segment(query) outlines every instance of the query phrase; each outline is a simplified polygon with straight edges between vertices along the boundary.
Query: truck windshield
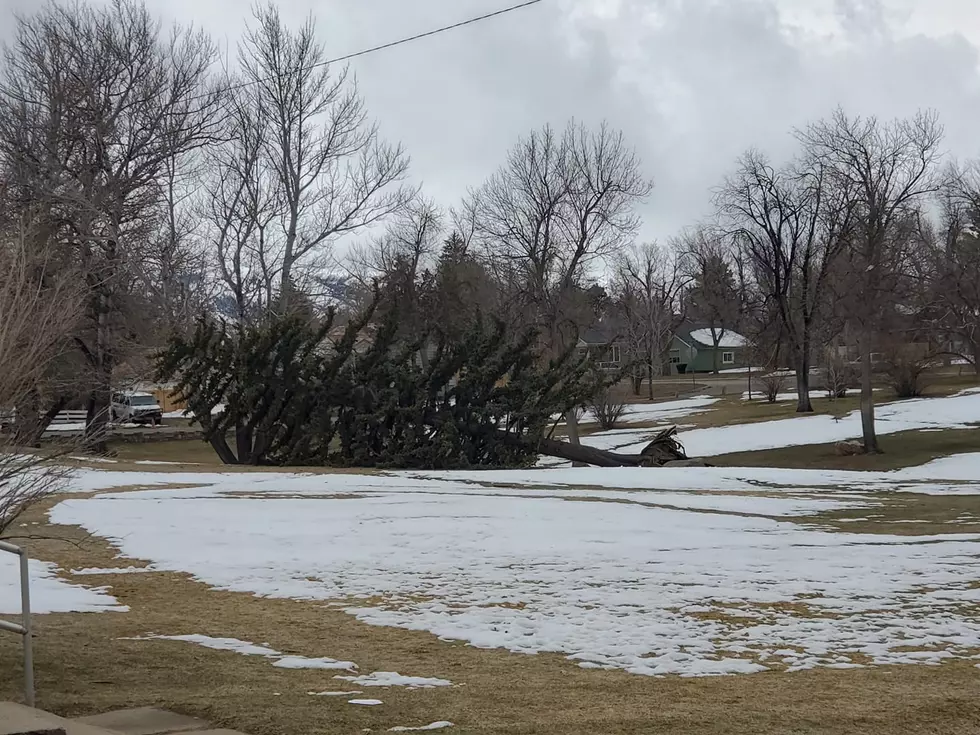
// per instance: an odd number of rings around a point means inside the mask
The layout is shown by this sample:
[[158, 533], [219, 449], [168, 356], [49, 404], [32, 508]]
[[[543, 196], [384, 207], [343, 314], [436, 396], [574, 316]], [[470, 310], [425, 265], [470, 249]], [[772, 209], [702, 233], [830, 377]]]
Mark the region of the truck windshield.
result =
[[156, 405], [156, 401], [154, 397], [150, 396], [133, 396], [128, 400], [132, 406], [151, 406]]

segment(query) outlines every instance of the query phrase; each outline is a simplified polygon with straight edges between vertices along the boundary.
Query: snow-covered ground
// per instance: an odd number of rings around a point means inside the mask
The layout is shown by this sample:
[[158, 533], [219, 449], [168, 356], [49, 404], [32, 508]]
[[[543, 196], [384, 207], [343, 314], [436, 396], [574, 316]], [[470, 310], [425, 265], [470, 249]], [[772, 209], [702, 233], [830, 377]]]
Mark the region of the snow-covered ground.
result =
[[[31, 558], [29, 564], [31, 607], [33, 613], [38, 613], [128, 611], [127, 607], [121, 605], [101, 587], [93, 588], [72, 584], [58, 577], [56, 565]], [[0, 615], [19, 615], [21, 611], [19, 559], [13, 554], [0, 553]]]
[[[709, 457], [723, 454], [836, 442], [860, 437], [862, 433], [860, 412], [856, 410], [839, 419], [828, 415], [814, 415], [744, 424], [680, 431], [679, 438], [690, 457]], [[876, 431], [880, 435], [916, 430], [976, 428], [980, 423], [980, 391], [970, 389], [949, 397], [914, 399], [881, 404], [876, 409]], [[621, 429], [583, 437], [582, 443], [598, 448], [633, 453], [640, 451], [658, 430], [654, 429]]]
[[[628, 404], [620, 420], [620, 424], [631, 424], [661, 422], [669, 422], [709, 410], [711, 406], [717, 403], [720, 399], [707, 396], [698, 396], [693, 398], [644, 404]], [[581, 424], [596, 423], [593, 415], [587, 412], [580, 420]]]
[[[370, 624], [429, 631], [443, 638], [526, 653], [559, 651], [586, 667], [611, 667], [639, 674], [692, 676], [760, 671], [770, 668], [850, 667], [870, 663], [932, 663], [980, 655], [980, 587], [980, 537], [974, 535], [908, 536], [846, 534], [790, 519], [835, 507], [868, 506], [870, 515], [883, 499], [868, 490], [980, 493], [980, 453], [891, 474], [760, 469], [550, 470], [370, 475], [194, 475], [211, 486], [179, 489], [159, 488], [65, 500], [52, 510], [53, 522], [79, 524], [113, 542], [126, 556], [151, 562], [156, 569], [188, 572], [214, 587], [276, 597], [323, 600]], [[123, 473], [86, 471], [85, 485], [110, 487]], [[146, 473], [136, 484], [162, 484], [176, 475]]]
[[[754, 388], [751, 395], [751, 400], [748, 391], [742, 393], [742, 400], [765, 401], [766, 397], [763, 391]], [[794, 390], [793, 392], [783, 392], [776, 395], [775, 402], [780, 402], [797, 401], [798, 395]], [[828, 394], [826, 390], [822, 389], [811, 389], [810, 392], [811, 399], [818, 398], [827, 398]], [[847, 389], [846, 396], [856, 396], [860, 394], [860, 389]], [[875, 389], [876, 391], [881, 389]]]
[[[734, 425], [682, 432], [680, 438], [689, 456], [714, 456], [720, 454], [833, 442], [856, 438], [862, 435], [860, 411], [856, 410], [839, 419], [825, 415], [809, 416], [741, 425]], [[876, 410], [876, 429], [879, 436], [913, 430], [975, 428], [980, 422], [980, 392], [966, 391], [953, 396], [899, 401], [880, 405]]]

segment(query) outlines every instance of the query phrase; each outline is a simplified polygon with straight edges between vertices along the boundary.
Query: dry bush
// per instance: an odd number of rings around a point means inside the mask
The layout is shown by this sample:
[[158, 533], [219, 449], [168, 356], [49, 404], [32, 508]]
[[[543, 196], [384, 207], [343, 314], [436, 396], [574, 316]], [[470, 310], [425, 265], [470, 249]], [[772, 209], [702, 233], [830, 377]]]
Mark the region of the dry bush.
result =
[[10, 532], [14, 522], [27, 508], [61, 488], [67, 480], [70, 471], [66, 466], [58, 464], [54, 461], [56, 453], [40, 454], [23, 453], [10, 442], [0, 442], [0, 538], [8, 538], [15, 535]]
[[588, 409], [595, 419], [602, 431], [608, 431], [616, 428], [626, 409], [626, 403], [616, 394], [611, 386], [603, 385], [597, 392], [589, 404]]
[[830, 356], [825, 371], [826, 388], [830, 401], [845, 397], [848, 389], [856, 387], [859, 381], [859, 376], [856, 368], [839, 356]]
[[785, 378], [781, 375], [773, 373], [764, 376], [760, 379], [763, 386], [762, 391], [768, 403], [775, 403], [779, 394], [785, 390], [786, 384]]
[[890, 384], [898, 398], [915, 398], [921, 396], [927, 386], [928, 371], [932, 367], [934, 360], [930, 355], [924, 353], [917, 345], [911, 344], [893, 345], [884, 353], [883, 370]]
[[27, 507], [59, 488], [66, 475], [66, 470], [55, 462], [57, 456], [70, 450], [66, 444], [57, 451], [42, 453], [26, 452], [16, 445], [17, 407], [25, 405], [42, 387], [50, 366], [66, 349], [78, 321], [84, 294], [84, 280], [65, 270], [45, 242], [25, 230], [0, 240], [0, 347], [0, 410], [7, 421], [13, 421], [10, 432], [0, 435], [0, 535], [4, 532]]

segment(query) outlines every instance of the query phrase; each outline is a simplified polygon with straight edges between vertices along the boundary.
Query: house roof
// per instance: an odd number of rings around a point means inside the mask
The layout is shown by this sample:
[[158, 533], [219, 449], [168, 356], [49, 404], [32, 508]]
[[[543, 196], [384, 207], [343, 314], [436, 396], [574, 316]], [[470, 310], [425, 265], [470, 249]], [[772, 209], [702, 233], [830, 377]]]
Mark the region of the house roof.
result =
[[608, 345], [615, 341], [619, 335], [613, 324], [599, 323], [588, 328], [582, 331], [579, 336], [580, 342], [589, 345]]
[[714, 336], [720, 337], [717, 347], [728, 349], [747, 347], [748, 341], [744, 336], [732, 329], [724, 327], [712, 327], [690, 323], [686, 323], [677, 330], [677, 337], [689, 344], [693, 344], [699, 347], [708, 348], [714, 348]]

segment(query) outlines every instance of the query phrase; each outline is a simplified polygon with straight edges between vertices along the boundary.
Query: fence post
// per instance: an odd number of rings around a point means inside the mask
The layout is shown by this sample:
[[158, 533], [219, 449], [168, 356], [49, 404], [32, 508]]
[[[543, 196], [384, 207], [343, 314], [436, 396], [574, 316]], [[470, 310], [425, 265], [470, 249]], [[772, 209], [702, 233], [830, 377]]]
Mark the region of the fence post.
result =
[[23, 637], [24, 677], [25, 700], [28, 707], [35, 707], [35, 695], [32, 636], [31, 613], [28, 557], [26, 549], [21, 548], [20, 553], [21, 593]]
[[17, 555], [19, 559], [19, 565], [22, 611], [21, 615], [22, 621], [20, 625], [0, 619], [0, 630], [17, 633], [22, 636], [24, 665], [24, 696], [26, 704], [31, 707], [35, 707], [35, 690], [33, 660], [33, 646], [32, 635], [28, 556], [26, 549], [0, 540], [0, 551]]

